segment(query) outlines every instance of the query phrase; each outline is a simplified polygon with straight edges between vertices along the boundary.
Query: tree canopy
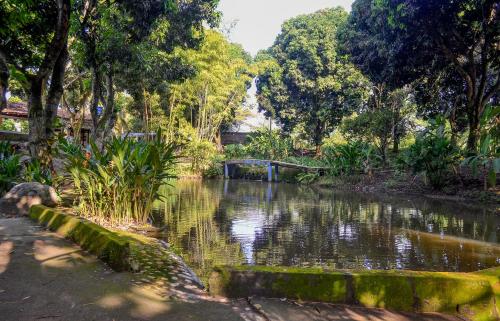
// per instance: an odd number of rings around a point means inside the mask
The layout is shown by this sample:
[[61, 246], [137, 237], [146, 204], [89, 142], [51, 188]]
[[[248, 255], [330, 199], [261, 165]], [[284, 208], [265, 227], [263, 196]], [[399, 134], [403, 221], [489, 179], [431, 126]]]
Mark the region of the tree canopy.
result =
[[284, 23], [282, 29], [273, 46], [265, 53], [261, 54], [260, 60], [267, 61], [257, 81], [259, 101], [261, 107], [274, 115], [286, 130], [290, 131], [300, 124], [307, 129], [306, 135], [316, 146], [318, 154], [324, 137], [341, 121], [342, 117], [350, 113], [361, 104], [367, 93], [367, 81], [357, 69], [340, 53], [336, 36], [337, 29], [344, 24], [347, 18], [347, 13], [341, 8], [321, 10], [313, 14], [300, 16], [289, 20]]

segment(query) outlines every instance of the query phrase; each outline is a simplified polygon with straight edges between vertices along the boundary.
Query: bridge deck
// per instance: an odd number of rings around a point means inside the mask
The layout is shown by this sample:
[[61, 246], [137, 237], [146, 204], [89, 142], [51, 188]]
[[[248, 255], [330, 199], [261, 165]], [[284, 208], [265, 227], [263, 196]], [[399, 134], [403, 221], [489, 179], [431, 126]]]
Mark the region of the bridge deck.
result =
[[315, 167], [296, 164], [279, 161], [268, 160], [254, 159], [241, 159], [239, 160], [229, 160], [223, 162], [225, 166], [230, 165], [255, 165], [259, 166], [278, 167], [282, 167], [295, 169], [302, 170], [308, 172], [321, 171], [325, 171], [328, 169], [325, 167]]

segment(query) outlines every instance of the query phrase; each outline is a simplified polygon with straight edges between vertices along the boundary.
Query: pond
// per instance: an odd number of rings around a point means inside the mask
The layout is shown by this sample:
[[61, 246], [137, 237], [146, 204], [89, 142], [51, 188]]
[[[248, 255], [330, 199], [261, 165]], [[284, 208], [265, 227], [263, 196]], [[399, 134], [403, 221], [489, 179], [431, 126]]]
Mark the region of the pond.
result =
[[154, 219], [156, 225], [165, 226], [164, 238], [182, 253], [184, 259], [202, 279], [206, 279], [214, 265], [253, 265], [318, 266], [341, 269], [401, 269], [443, 271], [472, 271], [500, 265], [500, 215], [493, 210], [469, 207], [459, 203], [413, 198], [390, 198], [364, 194], [340, 192], [299, 185], [235, 180], [211, 180], [207, 181], [189, 180], [180, 180], [172, 187], [164, 188], [165, 201], [157, 203]]

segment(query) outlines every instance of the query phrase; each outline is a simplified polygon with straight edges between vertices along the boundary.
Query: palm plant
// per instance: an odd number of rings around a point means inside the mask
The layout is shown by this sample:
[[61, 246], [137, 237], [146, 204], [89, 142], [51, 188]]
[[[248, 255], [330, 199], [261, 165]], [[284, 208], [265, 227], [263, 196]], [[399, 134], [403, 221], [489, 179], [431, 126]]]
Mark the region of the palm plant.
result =
[[154, 201], [161, 198], [158, 189], [174, 176], [173, 171], [176, 158], [174, 145], [162, 142], [159, 133], [155, 139], [147, 142], [139, 142], [126, 138], [114, 138], [104, 145], [102, 150], [92, 143], [90, 154], [75, 150], [68, 144], [62, 148], [66, 161], [66, 167], [78, 195], [79, 211], [84, 215], [106, 220], [116, 223], [131, 222], [146, 223], [151, 213]]
[[21, 168], [20, 160], [19, 155], [15, 154], [15, 150], [9, 142], [3, 141], [0, 144], [0, 195], [3, 195], [7, 191], [14, 185], [16, 180], [19, 176]]

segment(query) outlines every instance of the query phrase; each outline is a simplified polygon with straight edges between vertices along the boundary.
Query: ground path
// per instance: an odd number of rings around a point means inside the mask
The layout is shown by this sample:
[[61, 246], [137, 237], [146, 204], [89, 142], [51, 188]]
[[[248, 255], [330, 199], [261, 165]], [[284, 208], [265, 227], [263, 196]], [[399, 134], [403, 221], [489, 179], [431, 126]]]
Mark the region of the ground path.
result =
[[137, 275], [130, 273], [115, 273], [103, 263], [71, 243], [50, 232], [44, 230], [25, 218], [0, 218], [0, 321], [43, 320], [173, 320], [177, 321], [190, 320], [216, 321], [233, 320], [263, 321], [272, 320], [294, 321], [313, 320], [365, 320], [376, 321], [387, 320], [402, 321], [425, 320], [429, 321], [458, 320], [451, 317], [435, 315], [422, 315], [400, 314], [378, 309], [369, 309], [327, 304], [303, 304], [271, 299], [230, 300], [212, 298], [195, 286], [188, 284], [170, 287], [159, 284], [136, 283]]

